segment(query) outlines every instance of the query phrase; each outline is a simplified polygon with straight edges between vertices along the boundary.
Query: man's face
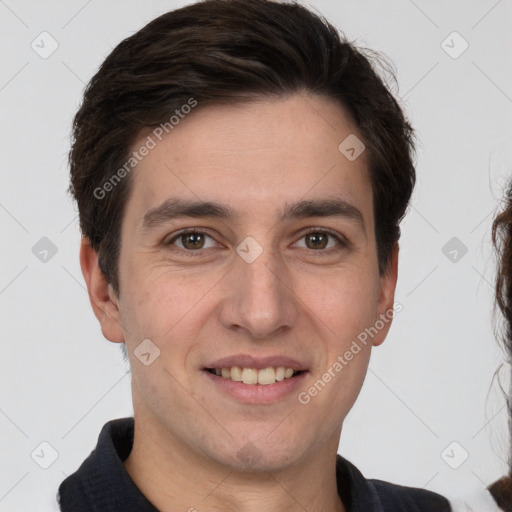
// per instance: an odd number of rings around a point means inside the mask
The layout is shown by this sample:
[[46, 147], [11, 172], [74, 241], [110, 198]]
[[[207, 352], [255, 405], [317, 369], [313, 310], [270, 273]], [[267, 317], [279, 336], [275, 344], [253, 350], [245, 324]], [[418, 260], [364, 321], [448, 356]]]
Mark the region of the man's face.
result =
[[[372, 191], [364, 153], [352, 162], [337, 148], [343, 140], [357, 131], [342, 107], [326, 99], [298, 94], [283, 99], [233, 106], [199, 106], [160, 142], [149, 130], [141, 134], [133, 149], [141, 147], [149, 135], [158, 143], [133, 171], [133, 188], [124, 213], [119, 267], [120, 271], [119, 327], [104, 324], [104, 335], [112, 340], [124, 337], [130, 358], [135, 418], [149, 423], [172, 444], [190, 453], [233, 468], [279, 469], [324, 450], [336, 451], [341, 425], [361, 389], [372, 347], [385, 339], [389, 322], [349, 360], [343, 357], [361, 333], [392, 307], [396, 271], [379, 278], [373, 216]], [[215, 202], [234, 213], [232, 218], [214, 215], [172, 217], [175, 202]], [[304, 216], [290, 208], [303, 201], [314, 203], [343, 200], [325, 216], [317, 209], [306, 211]], [[160, 350], [159, 356], [147, 366], [133, 353], [146, 338]], [[216, 375], [221, 368], [229, 369], [230, 378]], [[151, 350], [142, 359], [149, 360], [158, 352]], [[340, 355], [346, 363], [333, 367]], [[197, 234], [182, 234], [193, 227]], [[256, 379], [274, 384], [253, 384]], [[307, 392], [317, 382], [317, 392]], [[290, 370], [301, 371], [289, 378]], [[160, 208], [168, 200], [171, 208]]]

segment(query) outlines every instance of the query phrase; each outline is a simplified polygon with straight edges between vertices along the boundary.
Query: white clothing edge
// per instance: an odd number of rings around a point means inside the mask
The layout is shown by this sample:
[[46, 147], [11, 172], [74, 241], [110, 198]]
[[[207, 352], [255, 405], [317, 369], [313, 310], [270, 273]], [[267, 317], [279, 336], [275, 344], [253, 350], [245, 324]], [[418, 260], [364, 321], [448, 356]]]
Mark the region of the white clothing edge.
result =
[[452, 512], [503, 512], [503, 510], [499, 507], [490, 493], [487, 489], [483, 489], [459, 498], [449, 499]]

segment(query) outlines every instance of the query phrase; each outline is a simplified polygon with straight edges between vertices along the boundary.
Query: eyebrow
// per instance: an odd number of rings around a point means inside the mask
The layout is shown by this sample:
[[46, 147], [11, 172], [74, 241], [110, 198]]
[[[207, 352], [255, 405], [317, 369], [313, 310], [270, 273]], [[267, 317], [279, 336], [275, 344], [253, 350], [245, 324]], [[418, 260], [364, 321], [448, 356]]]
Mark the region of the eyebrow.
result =
[[[179, 198], [169, 198], [158, 206], [150, 210], [144, 215], [142, 223], [142, 230], [147, 231], [168, 222], [182, 218], [214, 218], [224, 220], [232, 220], [239, 219], [241, 215], [228, 205], [213, 201], [198, 201]], [[300, 219], [311, 217], [334, 217], [352, 220], [359, 224], [362, 230], [366, 236], [366, 227], [364, 217], [359, 209], [345, 200], [340, 198], [331, 199], [304, 200], [291, 204], [287, 204], [282, 212], [278, 212], [279, 220]]]

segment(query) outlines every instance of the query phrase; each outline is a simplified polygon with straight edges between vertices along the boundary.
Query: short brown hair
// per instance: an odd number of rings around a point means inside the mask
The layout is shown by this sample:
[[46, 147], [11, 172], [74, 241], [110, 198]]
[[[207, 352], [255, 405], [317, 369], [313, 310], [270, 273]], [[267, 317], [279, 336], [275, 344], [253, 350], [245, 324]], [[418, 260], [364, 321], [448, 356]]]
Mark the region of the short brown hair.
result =
[[[266, 0], [204, 0], [161, 15], [118, 45], [105, 60], [86, 88], [82, 104], [73, 121], [72, 146], [69, 157], [71, 177], [70, 191], [78, 203], [80, 228], [98, 254], [100, 269], [119, 295], [118, 262], [121, 243], [120, 231], [124, 208], [130, 194], [131, 175], [126, 176], [98, 198], [97, 190], [119, 170], [128, 159], [132, 144], [143, 128], [157, 126], [169, 119], [169, 115], [193, 98], [202, 106], [217, 103], [237, 103], [263, 97], [281, 97], [300, 91], [310, 92], [338, 102], [347, 109], [355, 122], [366, 148], [373, 195], [376, 239], [380, 274], [387, 270], [393, 245], [400, 237], [399, 224], [405, 213], [415, 182], [413, 131], [393, 95], [374, 69], [369, 58], [322, 17], [295, 2], [288, 3]], [[390, 76], [395, 77], [389, 67], [383, 66]], [[377, 54], [367, 51], [382, 65]]]

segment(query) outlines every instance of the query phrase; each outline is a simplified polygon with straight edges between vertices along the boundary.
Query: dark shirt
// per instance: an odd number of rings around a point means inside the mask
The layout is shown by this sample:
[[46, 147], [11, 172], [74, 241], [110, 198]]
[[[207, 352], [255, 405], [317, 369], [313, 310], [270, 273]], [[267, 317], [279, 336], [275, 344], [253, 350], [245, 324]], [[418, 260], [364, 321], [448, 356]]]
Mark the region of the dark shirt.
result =
[[[133, 445], [134, 425], [134, 418], [122, 418], [107, 422], [101, 430], [96, 447], [75, 473], [66, 478], [59, 487], [59, 502], [62, 512], [159, 512], [137, 487], [124, 467], [123, 462], [129, 455]], [[443, 497], [430, 491], [400, 486], [378, 480], [367, 480], [354, 465], [341, 456], [337, 455], [336, 469], [339, 494], [348, 512], [451, 512], [449, 502]]]

